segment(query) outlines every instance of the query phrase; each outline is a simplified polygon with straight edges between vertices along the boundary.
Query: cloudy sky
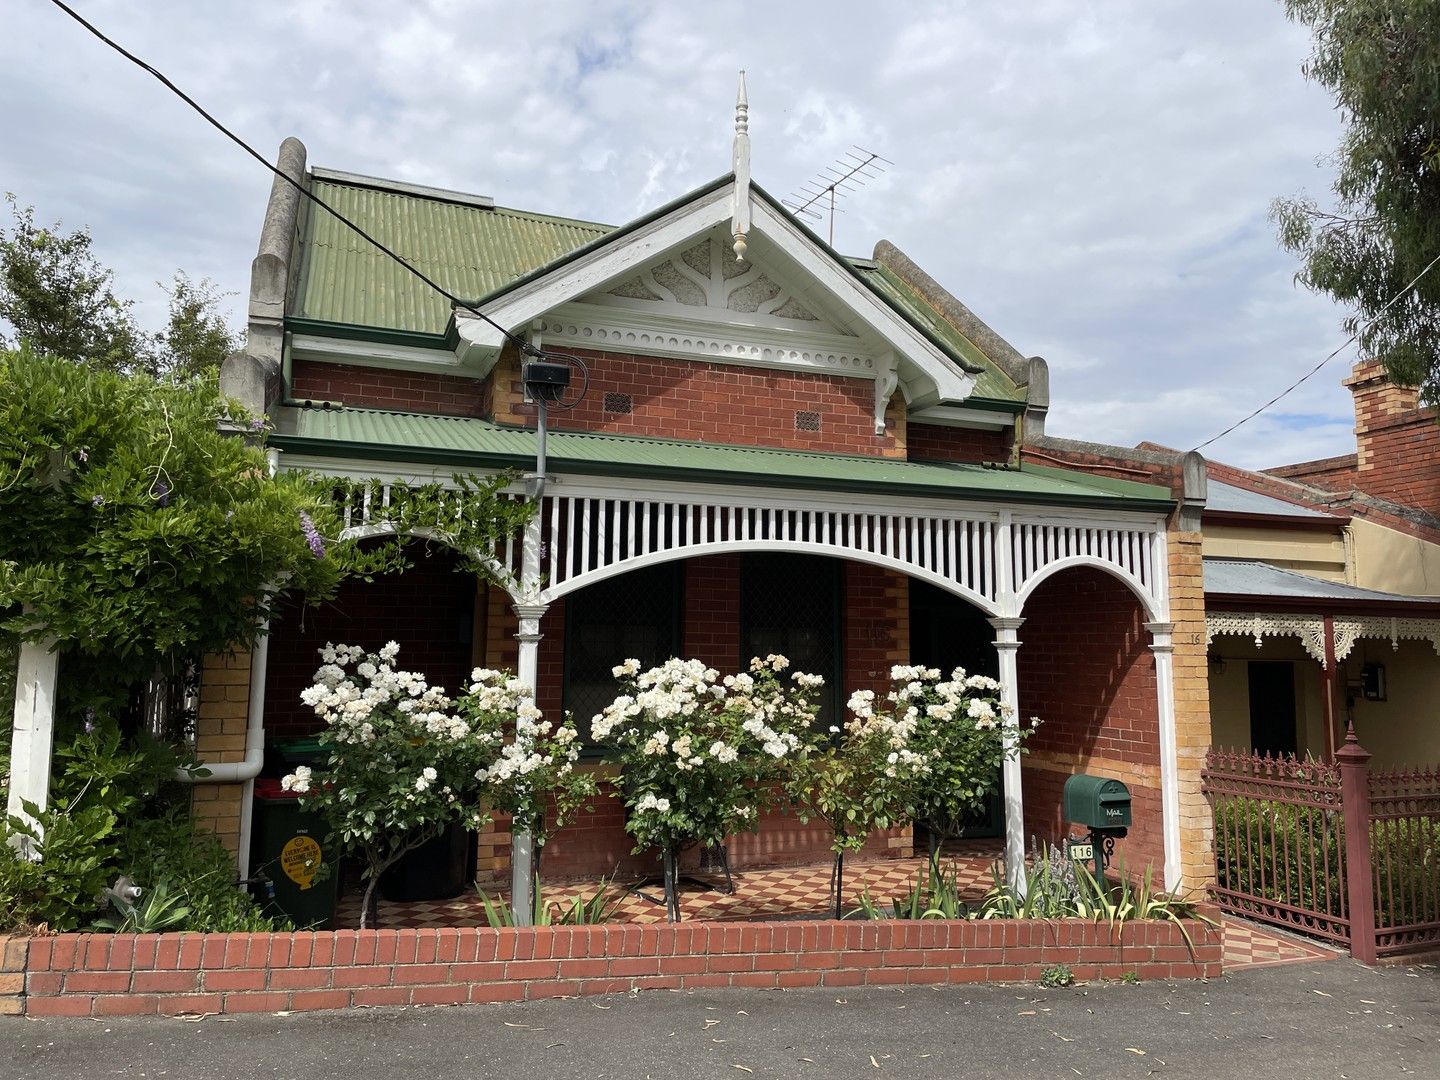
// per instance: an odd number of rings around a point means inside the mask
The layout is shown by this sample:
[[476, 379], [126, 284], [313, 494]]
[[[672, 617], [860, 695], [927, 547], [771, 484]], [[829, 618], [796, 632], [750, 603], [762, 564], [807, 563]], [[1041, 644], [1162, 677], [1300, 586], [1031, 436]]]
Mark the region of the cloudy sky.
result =
[[[896, 162], [886, 177], [851, 199], [835, 228], [840, 250], [868, 255], [877, 239], [891, 239], [1021, 350], [1050, 360], [1053, 433], [1130, 444], [1145, 438], [1186, 449], [1210, 437], [1285, 387], [1344, 340], [1334, 306], [1293, 286], [1294, 259], [1278, 250], [1267, 212], [1272, 198], [1305, 190], [1324, 197], [1340, 125], [1326, 95], [1299, 74], [1309, 38], [1283, 18], [1279, 0], [953, 0], [949, 3], [801, 2], [472, 2], [71, 0], [76, 8], [159, 68], [268, 155], [287, 134], [306, 142], [311, 163], [492, 195], [502, 204], [620, 224], [727, 170], [736, 69], [748, 69], [755, 179], [782, 196], [857, 143]], [[84, 33], [45, 0], [6, 0], [0, 15], [0, 183], [45, 220], [92, 227], [98, 252], [152, 324], [165, 310], [158, 283], [180, 268], [238, 294], [246, 285], [269, 177], [152, 80]], [[1281, 404], [1207, 452], [1240, 465], [1271, 465], [1352, 450], [1346, 353]]]

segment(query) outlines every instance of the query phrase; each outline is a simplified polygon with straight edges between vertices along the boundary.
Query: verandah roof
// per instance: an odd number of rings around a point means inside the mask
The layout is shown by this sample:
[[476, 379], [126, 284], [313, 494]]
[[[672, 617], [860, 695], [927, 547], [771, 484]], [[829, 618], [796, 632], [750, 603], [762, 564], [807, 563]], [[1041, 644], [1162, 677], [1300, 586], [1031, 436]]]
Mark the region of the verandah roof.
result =
[[[1168, 513], [1175, 505], [1167, 488], [1035, 465], [1005, 468], [974, 464], [927, 462], [702, 443], [584, 432], [551, 431], [546, 451], [553, 470], [564, 472], [832, 490], [877, 492], [981, 501], [1060, 505]], [[271, 445], [285, 451], [330, 459], [419, 463], [463, 469], [533, 468], [536, 447], [534, 431], [502, 426], [481, 419], [353, 408], [326, 410], [290, 408], [278, 412]]]

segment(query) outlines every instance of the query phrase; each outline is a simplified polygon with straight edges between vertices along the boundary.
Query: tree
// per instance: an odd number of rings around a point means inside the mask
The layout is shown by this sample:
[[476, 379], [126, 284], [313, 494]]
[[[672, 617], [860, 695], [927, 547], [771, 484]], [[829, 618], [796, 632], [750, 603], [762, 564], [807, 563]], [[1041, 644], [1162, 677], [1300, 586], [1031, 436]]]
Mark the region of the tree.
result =
[[13, 327], [18, 342], [28, 346], [37, 354], [46, 354], [110, 371], [132, 370], [145, 350], [143, 337], [134, 322], [132, 301], [119, 299], [112, 288], [114, 272], [101, 266], [92, 251], [92, 237], [86, 227], [65, 234], [58, 223], [49, 227], [35, 224], [33, 207], [20, 208], [13, 195], [7, 194], [14, 221], [11, 231], [0, 230], [0, 316]]
[[167, 291], [170, 299], [167, 323], [161, 331], [150, 335], [141, 330], [134, 316], [134, 301], [115, 295], [113, 271], [101, 265], [93, 254], [93, 239], [87, 227], [68, 232], [60, 224], [36, 225], [33, 207], [20, 207], [12, 194], [7, 196], [14, 223], [9, 231], [0, 229], [0, 319], [12, 326], [17, 344], [28, 346], [36, 355], [48, 355], [107, 371], [185, 378], [199, 376], [215, 380], [220, 362], [238, 345], [238, 335], [229, 327], [219, 309], [223, 296], [209, 279], [196, 282], [178, 271]]
[[1331, 91], [1347, 127], [1335, 157], [1334, 207], [1327, 209], [1305, 196], [1278, 200], [1273, 208], [1282, 245], [1303, 259], [1297, 279], [1313, 290], [1328, 293], [1351, 308], [1344, 324], [1347, 333], [1357, 334], [1360, 352], [1382, 361], [1394, 381], [1420, 387], [1425, 401], [1440, 402], [1440, 269], [1423, 277], [1413, 291], [1391, 306], [1386, 306], [1440, 254], [1440, 4], [1433, 0], [1284, 0], [1287, 16], [1312, 30], [1315, 48], [1303, 69], [1306, 75]]

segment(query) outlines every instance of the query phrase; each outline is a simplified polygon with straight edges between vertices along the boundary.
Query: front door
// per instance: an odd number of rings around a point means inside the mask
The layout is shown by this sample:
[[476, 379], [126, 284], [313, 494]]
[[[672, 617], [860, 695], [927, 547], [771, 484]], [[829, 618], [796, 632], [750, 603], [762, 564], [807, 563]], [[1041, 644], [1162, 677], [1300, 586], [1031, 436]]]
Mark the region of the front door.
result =
[[1275, 755], [1294, 754], [1297, 750], [1297, 725], [1294, 663], [1287, 661], [1251, 661], [1248, 665], [1250, 722], [1252, 747], [1255, 752]]

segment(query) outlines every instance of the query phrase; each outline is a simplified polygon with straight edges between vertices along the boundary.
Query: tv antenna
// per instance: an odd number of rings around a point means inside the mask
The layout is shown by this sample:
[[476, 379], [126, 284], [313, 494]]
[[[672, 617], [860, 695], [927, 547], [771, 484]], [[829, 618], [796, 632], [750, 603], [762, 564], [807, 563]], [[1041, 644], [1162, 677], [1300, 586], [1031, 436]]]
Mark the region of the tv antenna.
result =
[[846, 197], [880, 176], [894, 163], [874, 152], [852, 144], [851, 149], [781, 201], [789, 209], [797, 216], [818, 223], [823, 219], [823, 211], [829, 209], [829, 244], [834, 245], [835, 213], [845, 211], [837, 206], [837, 200]]

